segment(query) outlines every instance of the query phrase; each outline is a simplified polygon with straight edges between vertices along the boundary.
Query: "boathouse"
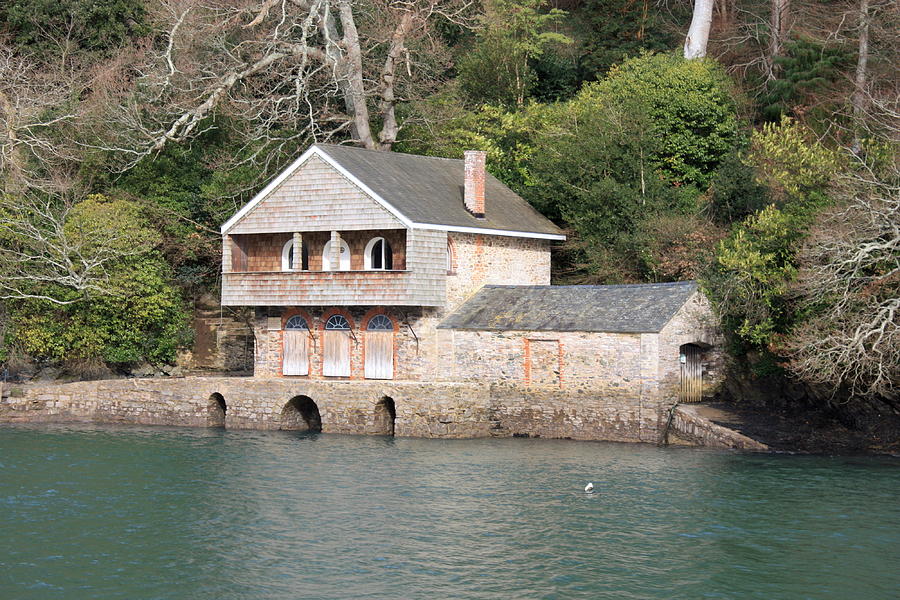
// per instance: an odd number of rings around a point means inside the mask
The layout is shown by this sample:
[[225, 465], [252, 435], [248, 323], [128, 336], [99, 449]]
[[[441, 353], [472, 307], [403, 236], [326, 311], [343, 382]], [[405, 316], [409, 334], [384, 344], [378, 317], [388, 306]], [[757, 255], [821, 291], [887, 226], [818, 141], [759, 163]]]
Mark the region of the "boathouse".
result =
[[550, 286], [551, 245], [566, 238], [558, 228], [485, 170], [485, 152], [470, 151], [458, 160], [317, 144], [310, 148], [223, 225], [222, 305], [254, 308], [254, 377], [304, 381], [351, 380], [478, 383], [539, 392], [552, 404], [553, 397], [596, 396], [608, 404], [639, 399], [643, 405], [657, 407], [682, 399], [696, 399], [713, 391], [721, 370], [720, 346], [707, 303], [694, 282], [612, 286]]

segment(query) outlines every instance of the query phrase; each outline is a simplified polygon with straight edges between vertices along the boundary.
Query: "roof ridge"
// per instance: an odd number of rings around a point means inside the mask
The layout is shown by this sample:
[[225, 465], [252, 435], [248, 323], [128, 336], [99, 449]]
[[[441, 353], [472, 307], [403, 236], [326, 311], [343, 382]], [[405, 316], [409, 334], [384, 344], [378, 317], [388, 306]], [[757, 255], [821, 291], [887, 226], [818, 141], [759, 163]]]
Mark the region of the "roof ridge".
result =
[[644, 287], [671, 287], [693, 285], [698, 285], [697, 280], [683, 280], [672, 282], [656, 282], [625, 284], [583, 284], [561, 285], [521, 285], [487, 284], [482, 288], [499, 289], [572, 289], [576, 288], [581, 289], [614, 289]]
[[406, 152], [399, 152], [392, 150], [385, 151], [359, 147], [346, 144], [315, 143], [314, 146], [323, 147], [331, 147], [376, 153], [386, 156], [404, 156], [413, 157], [419, 159], [431, 159], [451, 161], [464, 162], [464, 158], [454, 158], [410, 153]]

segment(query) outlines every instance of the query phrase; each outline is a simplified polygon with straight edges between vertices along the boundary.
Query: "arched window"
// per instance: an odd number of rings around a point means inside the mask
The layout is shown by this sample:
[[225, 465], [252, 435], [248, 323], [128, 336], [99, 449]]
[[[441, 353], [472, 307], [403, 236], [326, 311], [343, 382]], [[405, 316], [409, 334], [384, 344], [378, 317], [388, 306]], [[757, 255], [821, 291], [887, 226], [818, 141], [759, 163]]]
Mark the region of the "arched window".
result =
[[299, 315], [296, 315], [288, 319], [285, 326], [285, 330], [303, 330], [308, 331], [309, 329], [306, 319]]
[[372, 317], [367, 324], [365, 336], [365, 378], [370, 379], [393, 379], [394, 348], [394, 326], [390, 319], [384, 314], [379, 314]]
[[351, 330], [350, 325], [346, 318], [341, 315], [337, 314], [330, 317], [326, 323], [325, 330]]
[[350, 375], [350, 342], [351, 326], [347, 319], [339, 314], [334, 314], [327, 320], [323, 337], [323, 376], [341, 376], [346, 377]]
[[369, 241], [365, 249], [364, 262], [364, 268], [367, 270], [391, 270], [393, 267], [392, 249], [388, 241], [382, 237], [377, 237]]
[[371, 318], [366, 329], [369, 331], [393, 331], [394, 328], [392, 323], [387, 316], [380, 314]]
[[331, 254], [332, 242], [330, 239], [324, 246], [322, 256], [322, 271], [328, 271], [337, 270], [346, 271], [350, 271], [350, 250], [345, 240], [341, 239], [340, 242], [340, 256], [339, 267], [336, 269], [332, 268], [331, 263]]
[[[292, 270], [294, 250], [293, 240], [291, 237], [284, 245], [282, 251], [282, 271], [290, 271]], [[309, 266], [308, 246], [304, 240], [301, 246], [302, 250], [300, 270], [308, 270]]]
[[298, 314], [289, 318], [285, 324], [283, 336], [282, 375], [309, 375], [309, 359], [308, 348], [309, 328], [306, 319]]

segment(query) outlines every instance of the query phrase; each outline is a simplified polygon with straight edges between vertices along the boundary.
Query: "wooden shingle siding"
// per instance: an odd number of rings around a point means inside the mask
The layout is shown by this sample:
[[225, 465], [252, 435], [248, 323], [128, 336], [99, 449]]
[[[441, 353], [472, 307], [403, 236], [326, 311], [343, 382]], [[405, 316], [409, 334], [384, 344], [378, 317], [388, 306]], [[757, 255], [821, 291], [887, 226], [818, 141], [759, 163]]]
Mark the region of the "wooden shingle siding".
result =
[[416, 304], [424, 306], [441, 306], [446, 302], [447, 258], [447, 232], [435, 230], [414, 229], [408, 232], [407, 267], [412, 273], [408, 289], [410, 304]]
[[309, 160], [234, 226], [228, 233], [237, 234], [309, 231], [392, 229], [405, 227], [401, 222], [332, 167], [316, 156], [311, 156]]
[[[423, 280], [416, 286], [415, 273], [407, 271], [370, 271], [318, 272], [303, 271], [297, 272], [241, 273], [223, 273], [222, 302], [223, 306], [307, 306], [316, 305], [339, 306], [367, 306], [388, 305], [411, 306], [442, 306], [443, 298], [438, 294], [432, 294], [428, 300], [424, 290], [433, 288], [421, 287]], [[412, 287], [417, 290], [415, 295], [409, 292]]]

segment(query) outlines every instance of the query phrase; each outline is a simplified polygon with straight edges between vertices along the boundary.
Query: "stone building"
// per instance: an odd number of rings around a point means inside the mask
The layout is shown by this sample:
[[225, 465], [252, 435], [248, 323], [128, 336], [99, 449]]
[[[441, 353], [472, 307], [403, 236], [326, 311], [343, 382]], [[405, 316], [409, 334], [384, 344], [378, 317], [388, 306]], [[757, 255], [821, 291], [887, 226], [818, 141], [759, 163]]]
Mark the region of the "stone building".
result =
[[720, 371], [715, 330], [710, 327], [708, 306], [693, 282], [623, 286], [550, 286], [550, 245], [566, 238], [559, 229], [484, 169], [485, 153], [468, 151], [463, 161], [320, 144], [311, 147], [223, 226], [222, 305], [255, 308], [255, 377], [306, 380], [388, 380], [430, 382], [476, 382], [563, 394], [595, 394], [661, 405], [681, 393], [686, 398], [711, 392]]

